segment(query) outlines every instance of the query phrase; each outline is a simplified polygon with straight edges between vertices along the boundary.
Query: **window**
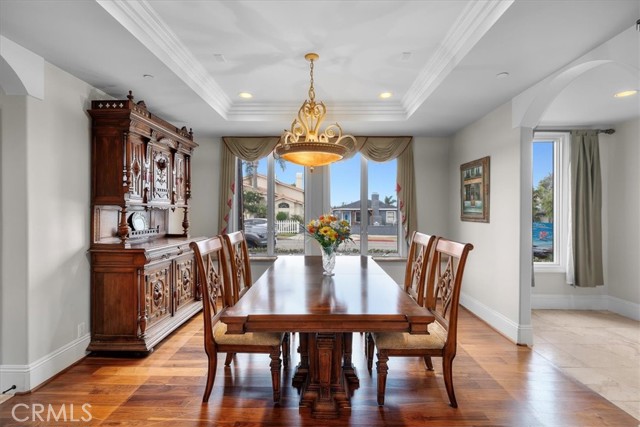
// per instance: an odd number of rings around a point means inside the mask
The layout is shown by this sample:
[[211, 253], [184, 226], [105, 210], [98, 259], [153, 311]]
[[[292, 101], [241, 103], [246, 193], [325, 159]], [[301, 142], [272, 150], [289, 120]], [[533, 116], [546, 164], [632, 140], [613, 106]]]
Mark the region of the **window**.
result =
[[[362, 253], [376, 256], [399, 255], [399, 230], [396, 185], [396, 175], [397, 164], [396, 160], [380, 163], [367, 160], [358, 153], [350, 159], [334, 163], [330, 166], [331, 182], [330, 192], [332, 213], [340, 219], [344, 219], [351, 224], [352, 236], [355, 244], [348, 244], [340, 248], [340, 252], [347, 252], [354, 255]], [[366, 199], [366, 204], [360, 202]]]
[[242, 161], [243, 190], [242, 205], [241, 209], [245, 234], [251, 255], [296, 254], [304, 253], [304, 167], [280, 159], [277, 160], [271, 155], [253, 163]]
[[568, 134], [536, 133], [532, 145], [532, 192], [532, 227], [533, 261], [537, 271], [564, 271], [564, 266], [567, 238], [567, 227], [568, 185], [567, 181], [568, 171], [568, 156], [565, 152], [568, 148]]

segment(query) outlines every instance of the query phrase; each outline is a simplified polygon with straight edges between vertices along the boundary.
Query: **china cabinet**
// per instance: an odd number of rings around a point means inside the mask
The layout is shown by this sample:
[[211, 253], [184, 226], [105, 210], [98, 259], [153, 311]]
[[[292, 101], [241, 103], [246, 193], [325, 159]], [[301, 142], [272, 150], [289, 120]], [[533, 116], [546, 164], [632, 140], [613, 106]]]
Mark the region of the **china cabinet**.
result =
[[151, 351], [156, 344], [202, 308], [199, 288], [196, 281], [194, 257], [188, 243], [198, 239], [189, 237], [189, 202], [191, 198], [191, 159], [196, 146], [192, 131], [174, 126], [149, 112], [143, 101], [135, 102], [130, 91], [126, 100], [93, 100], [89, 112], [92, 119], [91, 200], [91, 340], [88, 351]]

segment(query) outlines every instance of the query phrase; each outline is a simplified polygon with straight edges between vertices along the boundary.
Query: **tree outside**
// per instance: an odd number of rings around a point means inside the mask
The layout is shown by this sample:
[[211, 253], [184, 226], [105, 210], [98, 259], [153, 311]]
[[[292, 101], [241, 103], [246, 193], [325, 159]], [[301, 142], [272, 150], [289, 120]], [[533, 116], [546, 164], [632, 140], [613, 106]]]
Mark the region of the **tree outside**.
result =
[[247, 217], [266, 218], [267, 209], [266, 202], [263, 196], [259, 192], [250, 190], [243, 190], [244, 208], [244, 216]]

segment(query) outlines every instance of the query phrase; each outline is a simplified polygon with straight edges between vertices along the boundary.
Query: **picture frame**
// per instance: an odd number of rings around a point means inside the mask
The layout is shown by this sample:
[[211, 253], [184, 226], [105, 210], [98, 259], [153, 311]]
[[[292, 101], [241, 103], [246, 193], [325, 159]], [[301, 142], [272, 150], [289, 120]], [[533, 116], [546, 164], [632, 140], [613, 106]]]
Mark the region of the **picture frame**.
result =
[[461, 188], [460, 192], [461, 200], [461, 221], [484, 222], [489, 223], [490, 203], [490, 157], [488, 156], [461, 165], [460, 170]]

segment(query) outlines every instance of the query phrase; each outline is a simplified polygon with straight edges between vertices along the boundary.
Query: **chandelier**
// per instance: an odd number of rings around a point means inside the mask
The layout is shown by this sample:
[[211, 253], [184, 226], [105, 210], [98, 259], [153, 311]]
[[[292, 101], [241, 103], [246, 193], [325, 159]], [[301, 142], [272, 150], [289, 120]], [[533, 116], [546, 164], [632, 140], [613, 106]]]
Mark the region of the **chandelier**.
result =
[[276, 154], [282, 158], [293, 163], [311, 167], [312, 172], [314, 166], [324, 166], [344, 158], [350, 148], [343, 143], [350, 139], [355, 145], [356, 139], [350, 135], [342, 135], [342, 128], [336, 123], [328, 126], [323, 132], [319, 133], [321, 125], [326, 115], [326, 108], [323, 102], [316, 103], [315, 98], [313, 71], [314, 67], [314, 61], [318, 60], [319, 55], [315, 53], [307, 53], [304, 58], [310, 62], [310, 76], [309, 99], [304, 101], [298, 112], [297, 116], [292, 123], [290, 130], [285, 130], [275, 150]]

